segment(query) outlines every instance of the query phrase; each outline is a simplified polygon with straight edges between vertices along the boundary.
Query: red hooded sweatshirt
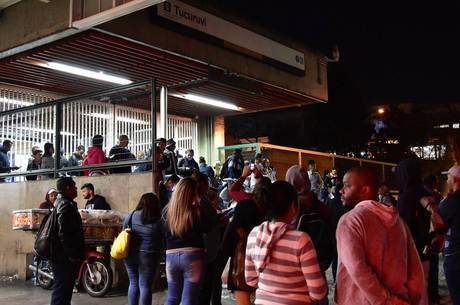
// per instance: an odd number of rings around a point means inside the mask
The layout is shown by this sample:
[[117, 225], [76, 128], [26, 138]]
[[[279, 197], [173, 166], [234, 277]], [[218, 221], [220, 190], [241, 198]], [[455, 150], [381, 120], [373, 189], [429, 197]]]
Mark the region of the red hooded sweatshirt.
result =
[[[106, 159], [104, 151], [100, 148], [96, 146], [93, 146], [88, 149], [87, 155], [83, 161], [82, 165], [92, 165], [104, 163], [106, 162]], [[85, 171], [84, 175], [87, 176], [89, 175], [89, 171]], [[108, 171], [103, 171], [106, 172]]]

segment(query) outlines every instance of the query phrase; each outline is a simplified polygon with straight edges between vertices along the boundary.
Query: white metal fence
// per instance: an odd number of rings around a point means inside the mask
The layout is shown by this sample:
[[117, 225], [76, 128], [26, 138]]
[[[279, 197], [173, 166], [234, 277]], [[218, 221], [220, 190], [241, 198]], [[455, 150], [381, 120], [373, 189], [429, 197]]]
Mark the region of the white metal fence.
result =
[[[92, 137], [97, 134], [104, 136], [104, 146], [107, 152], [117, 141], [118, 136], [125, 134], [130, 138], [129, 150], [141, 160], [151, 146], [150, 111], [93, 101], [77, 101], [63, 105], [62, 148], [67, 159], [76, 149], [77, 145], [84, 145], [87, 149], [91, 144]], [[10, 154], [11, 165], [21, 166], [21, 170], [25, 170], [31, 155], [32, 146], [39, 146], [42, 150], [45, 143], [49, 142], [54, 143], [55, 123], [55, 114], [54, 107], [44, 107], [37, 109], [0, 117], [0, 141], [7, 139], [13, 140], [14, 144]], [[197, 123], [192, 119], [174, 116], [169, 116], [166, 138], [174, 138], [180, 151], [190, 148], [197, 149]], [[55, 97], [0, 87], [0, 111], [22, 107], [52, 100]], [[158, 119], [157, 124], [159, 124], [159, 114]]]

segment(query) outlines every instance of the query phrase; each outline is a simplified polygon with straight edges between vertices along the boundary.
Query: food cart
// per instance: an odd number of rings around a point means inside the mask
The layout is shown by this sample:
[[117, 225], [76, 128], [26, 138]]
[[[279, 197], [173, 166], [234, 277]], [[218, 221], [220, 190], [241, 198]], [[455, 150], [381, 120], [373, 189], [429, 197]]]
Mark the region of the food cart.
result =
[[[125, 214], [116, 211], [104, 210], [89, 210], [81, 209], [79, 212], [82, 220], [85, 242], [85, 257], [79, 269], [77, 280], [77, 285], [81, 284], [88, 294], [92, 296], [99, 297], [105, 295], [110, 288], [113, 280], [113, 276], [110, 264], [110, 259], [107, 253], [115, 238], [121, 230]], [[28, 231], [34, 233], [39, 229], [41, 223], [50, 210], [46, 209], [26, 209], [13, 211], [12, 226], [13, 230], [19, 230]], [[52, 287], [53, 281], [53, 277], [51, 265], [48, 261], [40, 260], [35, 258], [33, 264], [28, 267], [36, 273], [36, 283], [43, 288], [48, 289]]]

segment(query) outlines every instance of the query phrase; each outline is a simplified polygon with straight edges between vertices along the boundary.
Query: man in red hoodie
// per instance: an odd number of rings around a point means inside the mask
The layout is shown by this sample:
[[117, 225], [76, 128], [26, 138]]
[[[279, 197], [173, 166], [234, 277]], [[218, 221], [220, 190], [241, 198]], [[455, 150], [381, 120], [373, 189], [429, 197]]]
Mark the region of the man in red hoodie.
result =
[[337, 275], [337, 284], [334, 298], [336, 304], [373, 305], [401, 305], [428, 304], [425, 282], [422, 265], [408, 227], [400, 217], [395, 207], [377, 202], [378, 178], [372, 170], [364, 168], [353, 168], [346, 173], [343, 179], [343, 188], [341, 192], [343, 205], [353, 209], [344, 215], [339, 222], [337, 230], [337, 245], [339, 261]]

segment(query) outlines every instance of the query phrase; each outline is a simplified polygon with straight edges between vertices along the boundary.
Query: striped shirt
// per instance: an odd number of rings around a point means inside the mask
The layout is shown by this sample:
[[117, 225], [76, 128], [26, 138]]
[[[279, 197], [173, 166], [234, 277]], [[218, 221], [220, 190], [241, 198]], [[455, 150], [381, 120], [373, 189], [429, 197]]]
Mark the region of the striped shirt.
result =
[[321, 273], [313, 244], [308, 234], [290, 229], [289, 225], [281, 222], [264, 222], [252, 230], [248, 238], [245, 265], [245, 278], [248, 285], [257, 287], [255, 304], [266, 305], [284, 304], [289, 305], [304, 305], [311, 304], [312, 300], [321, 300], [327, 295], [327, 285]]

